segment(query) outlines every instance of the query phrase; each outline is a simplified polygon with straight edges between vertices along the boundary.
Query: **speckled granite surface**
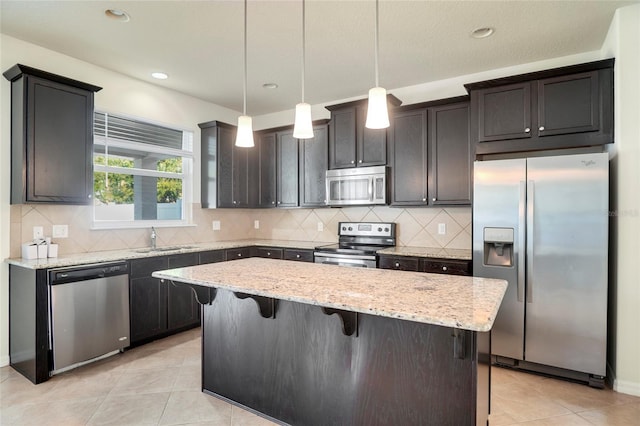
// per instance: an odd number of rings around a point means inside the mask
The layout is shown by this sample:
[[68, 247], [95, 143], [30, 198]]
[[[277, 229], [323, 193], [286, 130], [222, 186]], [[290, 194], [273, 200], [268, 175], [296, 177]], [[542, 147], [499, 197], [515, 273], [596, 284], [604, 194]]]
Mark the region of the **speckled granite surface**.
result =
[[154, 277], [304, 303], [400, 319], [477, 331], [487, 331], [491, 329], [507, 286], [506, 281], [500, 280], [439, 274], [360, 268], [352, 268], [330, 265], [257, 258], [249, 258], [241, 260], [154, 272]]
[[7, 263], [33, 269], [41, 269], [71, 266], [123, 260], [187, 253], [251, 246], [266, 246], [303, 249], [312, 249], [321, 244], [317, 242], [274, 240], [238, 240], [234, 241], [225, 241], [170, 247], [158, 247], [158, 250], [153, 251], [143, 248], [138, 249], [105, 251], [67, 255], [54, 258], [27, 260], [20, 258], [5, 259]]
[[401, 256], [409, 256], [424, 257], [449, 259], [472, 260], [472, 250], [454, 249], [433, 248], [404, 246], [402, 247], [397, 246], [395, 247], [389, 248], [378, 251], [378, 254]]

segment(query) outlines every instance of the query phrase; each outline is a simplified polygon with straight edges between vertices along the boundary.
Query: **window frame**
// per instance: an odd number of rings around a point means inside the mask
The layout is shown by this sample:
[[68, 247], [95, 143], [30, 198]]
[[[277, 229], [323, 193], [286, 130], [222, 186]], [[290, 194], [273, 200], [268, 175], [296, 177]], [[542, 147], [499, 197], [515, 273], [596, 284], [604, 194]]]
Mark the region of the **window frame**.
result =
[[[95, 172], [104, 172], [129, 175], [176, 179], [182, 179], [182, 218], [173, 220], [96, 220], [95, 212], [95, 192], [92, 192], [94, 200], [91, 206], [91, 230], [127, 229], [148, 228], [152, 226], [160, 228], [165, 227], [183, 227], [196, 226], [193, 222], [193, 207], [194, 156], [193, 147], [194, 133], [193, 129], [187, 129], [147, 119], [119, 113], [113, 113], [103, 110], [96, 110], [95, 113], [122, 118], [182, 132], [182, 149], [112, 138], [100, 135], [93, 134], [92, 159], [92, 183], [95, 178]], [[108, 157], [108, 147], [132, 149], [141, 152], [165, 154], [183, 159], [181, 173], [168, 172], [145, 169], [103, 165], [95, 165], [95, 155], [102, 155]], [[95, 144], [105, 146], [105, 154], [100, 154], [95, 151]]]

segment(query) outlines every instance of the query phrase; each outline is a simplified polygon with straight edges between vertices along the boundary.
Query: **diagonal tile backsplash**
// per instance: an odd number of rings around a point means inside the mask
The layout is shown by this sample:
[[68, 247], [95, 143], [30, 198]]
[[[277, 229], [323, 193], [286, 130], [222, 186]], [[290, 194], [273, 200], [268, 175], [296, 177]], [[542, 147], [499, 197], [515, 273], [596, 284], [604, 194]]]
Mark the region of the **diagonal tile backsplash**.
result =
[[[377, 221], [397, 223], [398, 245], [405, 246], [458, 249], [471, 249], [471, 207], [429, 208], [396, 208], [384, 206], [310, 209], [201, 209], [198, 203], [193, 208], [193, 226], [158, 228], [158, 246], [201, 243], [215, 241], [247, 239], [262, 239], [327, 242], [337, 242], [338, 223], [342, 221]], [[21, 257], [21, 243], [32, 240], [33, 226], [43, 226], [45, 235], [51, 236], [53, 225], [68, 224], [69, 238], [53, 240], [59, 245], [59, 255], [106, 250], [115, 250], [147, 247], [149, 243], [150, 229], [91, 230], [91, 206], [63, 206], [11, 205], [11, 257]], [[211, 225], [214, 220], [220, 221], [222, 229], [214, 231]], [[444, 224], [446, 232], [443, 236], [438, 233], [438, 224]], [[255, 220], [259, 220], [259, 229], [254, 228]]]

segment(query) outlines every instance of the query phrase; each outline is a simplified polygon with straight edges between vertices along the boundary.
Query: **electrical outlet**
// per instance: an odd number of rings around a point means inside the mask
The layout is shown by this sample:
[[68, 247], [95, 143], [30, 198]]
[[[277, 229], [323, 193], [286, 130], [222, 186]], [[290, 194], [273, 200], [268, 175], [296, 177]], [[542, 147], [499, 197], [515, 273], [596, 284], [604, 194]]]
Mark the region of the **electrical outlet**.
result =
[[260, 225], [259, 220], [254, 220], [254, 229], [259, 229], [260, 227]]
[[323, 232], [324, 230], [324, 226], [323, 222], [319, 222], [321, 221], [317, 222], [317, 231], [319, 232]]
[[43, 227], [41, 226], [34, 226], [33, 229], [33, 238], [36, 239], [42, 239], [44, 238], [44, 234]]
[[53, 225], [52, 230], [52, 238], [68, 238], [68, 225]]
[[446, 224], [444, 223], [439, 223], [438, 226], [438, 234], [441, 235], [445, 235], [446, 233]]
[[212, 228], [214, 231], [222, 229], [221, 228], [221, 222], [217, 220], [214, 220], [212, 223]]

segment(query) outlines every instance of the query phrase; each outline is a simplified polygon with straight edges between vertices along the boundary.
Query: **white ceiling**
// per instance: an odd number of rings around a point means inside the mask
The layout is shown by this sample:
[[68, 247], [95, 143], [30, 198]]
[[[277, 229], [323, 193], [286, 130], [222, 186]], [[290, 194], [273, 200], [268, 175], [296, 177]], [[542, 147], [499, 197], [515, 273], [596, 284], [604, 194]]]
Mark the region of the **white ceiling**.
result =
[[[1, 0], [0, 5], [0, 32], [127, 75], [173, 89], [238, 111], [242, 110], [243, 1], [19, 1]], [[493, 69], [600, 49], [616, 8], [640, 1], [414, 1], [380, 0], [380, 84], [388, 90]], [[366, 95], [374, 83], [374, 1], [341, 1], [307, 0], [306, 101], [313, 104]], [[301, 1], [250, 0], [248, 6], [248, 114], [255, 115], [291, 109], [301, 99]], [[104, 12], [108, 8], [124, 9], [132, 18], [124, 23], [106, 18]], [[474, 28], [493, 26], [496, 33], [490, 38], [478, 40], [469, 36]], [[170, 75], [169, 80], [159, 81], [150, 77], [151, 71], [164, 71]], [[261, 87], [266, 82], [278, 83], [279, 88], [271, 91]]]

